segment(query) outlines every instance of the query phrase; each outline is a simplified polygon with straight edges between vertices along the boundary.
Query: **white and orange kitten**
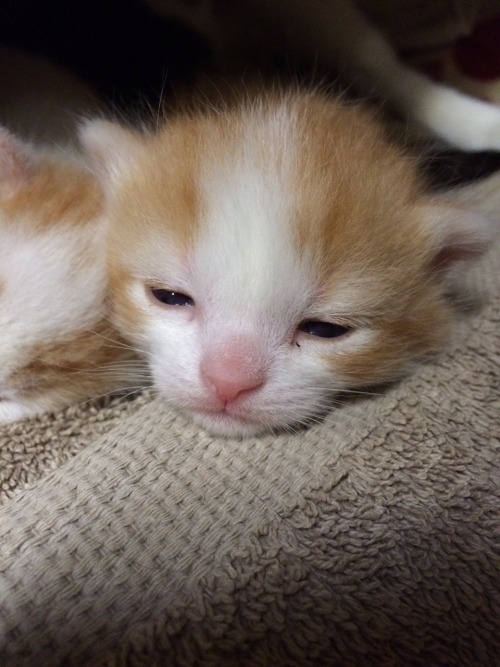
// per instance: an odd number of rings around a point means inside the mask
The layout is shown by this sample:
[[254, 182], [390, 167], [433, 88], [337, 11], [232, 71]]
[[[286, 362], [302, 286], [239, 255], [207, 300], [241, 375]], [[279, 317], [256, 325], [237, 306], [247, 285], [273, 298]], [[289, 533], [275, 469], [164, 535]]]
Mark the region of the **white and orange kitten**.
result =
[[109, 225], [109, 262], [114, 325], [147, 356], [156, 388], [167, 401], [181, 408], [210, 431], [225, 435], [245, 435], [303, 424], [327, 411], [336, 393], [393, 380], [439, 349], [448, 334], [452, 312], [444, 295], [455, 272], [486, 249], [494, 236], [489, 222], [426, 194], [412, 159], [385, 138], [383, 130], [370, 113], [317, 92], [298, 90], [244, 95], [239, 103], [211, 104], [172, 117], [155, 131], [141, 133], [110, 122], [94, 121], [83, 127], [82, 138], [105, 187]]
[[[89, 101], [88, 95], [69, 75], [59, 72], [50, 65], [13, 52], [1, 52], [0, 118], [36, 142], [19, 139], [4, 127], [0, 127], [0, 422], [9, 422], [137, 384], [138, 367], [130, 350], [107, 321], [107, 287], [101, 189], [90, 171], [76, 159], [76, 136], [74, 132], [78, 118], [69, 112], [76, 90]], [[57, 140], [57, 147], [49, 147], [49, 138]], [[49, 72], [51, 81], [42, 77]]]
[[[168, 15], [174, 15], [186, 21], [208, 38], [214, 49], [218, 66], [233, 68], [239, 58], [267, 62], [271, 57], [287, 54], [316, 63], [339, 73], [362, 92], [376, 95], [394, 107], [406, 119], [410, 119], [424, 130], [452, 145], [467, 151], [493, 150], [500, 151], [500, 108], [437, 83], [403, 63], [388, 40], [368, 19], [360, 8], [355, 0], [289, 0], [282, 2], [267, 0], [241, 0], [237, 3], [226, 0], [146, 0], [152, 8]], [[406, 12], [405, 3], [393, 2], [393, 12]], [[474, 14], [474, 3], [468, 3], [461, 15]], [[452, 2], [449, 11], [453, 14]]]

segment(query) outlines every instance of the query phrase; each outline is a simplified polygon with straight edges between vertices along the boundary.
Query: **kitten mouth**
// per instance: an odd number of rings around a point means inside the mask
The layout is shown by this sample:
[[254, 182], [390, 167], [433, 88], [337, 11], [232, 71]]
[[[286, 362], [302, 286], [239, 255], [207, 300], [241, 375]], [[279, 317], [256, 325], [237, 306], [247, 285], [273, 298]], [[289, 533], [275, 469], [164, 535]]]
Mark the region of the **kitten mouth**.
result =
[[194, 421], [211, 432], [218, 435], [232, 436], [253, 435], [262, 430], [262, 425], [249, 417], [229, 412], [225, 407], [221, 410], [199, 409], [189, 410]]
[[198, 409], [192, 410], [193, 413], [202, 417], [206, 417], [210, 418], [217, 419], [245, 424], [251, 424], [255, 423], [250, 418], [237, 413], [232, 412], [227, 409], [227, 405], [220, 409]]

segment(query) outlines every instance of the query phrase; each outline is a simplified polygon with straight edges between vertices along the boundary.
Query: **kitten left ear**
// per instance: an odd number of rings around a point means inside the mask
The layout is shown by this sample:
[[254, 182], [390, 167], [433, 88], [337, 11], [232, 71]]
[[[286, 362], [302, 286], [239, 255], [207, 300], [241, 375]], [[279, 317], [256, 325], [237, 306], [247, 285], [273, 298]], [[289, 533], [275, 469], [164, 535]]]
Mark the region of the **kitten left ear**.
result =
[[445, 278], [450, 276], [455, 270], [480, 257], [484, 254], [499, 235], [500, 226], [480, 213], [439, 202], [439, 203], [424, 206], [424, 216], [431, 234], [435, 240], [435, 253], [431, 263], [431, 268], [441, 273]]
[[134, 129], [125, 127], [115, 122], [100, 119], [83, 122], [79, 130], [79, 137], [85, 153], [89, 160], [91, 165], [102, 179], [105, 185], [119, 177], [129, 168], [140, 148], [142, 136], [140, 132]]
[[0, 195], [4, 197], [11, 197], [17, 190], [29, 177], [31, 164], [29, 153], [25, 145], [7, 130], [0, 126]]

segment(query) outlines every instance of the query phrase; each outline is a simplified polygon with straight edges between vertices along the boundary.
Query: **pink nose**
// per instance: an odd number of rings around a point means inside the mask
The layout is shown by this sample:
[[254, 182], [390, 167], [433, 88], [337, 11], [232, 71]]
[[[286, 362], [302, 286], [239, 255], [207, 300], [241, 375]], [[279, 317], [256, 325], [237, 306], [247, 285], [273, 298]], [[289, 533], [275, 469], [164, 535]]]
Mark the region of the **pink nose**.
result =
[[253, 390], [262, 385], [262, 381], [256, 378], [249, 376], [228, 377], [212, 376], [205, 375], [206, 379], [215, 387], [216, 394], [220, 401], [226, 404], [234, 402], [239, 397], [243, 394]]
[[243, 394], [255, 390], [264, 383], [264, 374], [259, 356], [255, 348], [239, 344], [235, 344], [230, 347], [225, 346], [221, 352], [210, 351], [204, 358], [201, 364], [201, 375], [206, 384], [213, 387], [219, 400], [225, 404], [232, 403]]

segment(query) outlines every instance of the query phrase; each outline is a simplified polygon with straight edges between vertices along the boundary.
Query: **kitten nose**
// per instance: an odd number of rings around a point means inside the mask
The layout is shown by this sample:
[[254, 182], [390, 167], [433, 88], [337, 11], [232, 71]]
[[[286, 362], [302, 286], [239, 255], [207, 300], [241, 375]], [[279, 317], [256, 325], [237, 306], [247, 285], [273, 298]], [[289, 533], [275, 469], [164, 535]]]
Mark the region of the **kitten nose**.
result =
[[215, 388], [217, 396], [222, 403], [228, 404], [233, 402], [244, 393], [254, 390], [263, 384], [262, 381], [249, 376], [250, 377], [243, 376], [226, 378], [205, 376]]
[[225, 347], [222, 353], [209, 353], [203, 360], [201, 366], [201, 375], [206, 384], [213, 387], [219, 400], [225, 404], [232, 403], [243, 394], [255, 390], [264, 383], [264, 373], [262, 369], [262, 363], [256, 350], [252, 347], [237, 345], [230, 348]]

